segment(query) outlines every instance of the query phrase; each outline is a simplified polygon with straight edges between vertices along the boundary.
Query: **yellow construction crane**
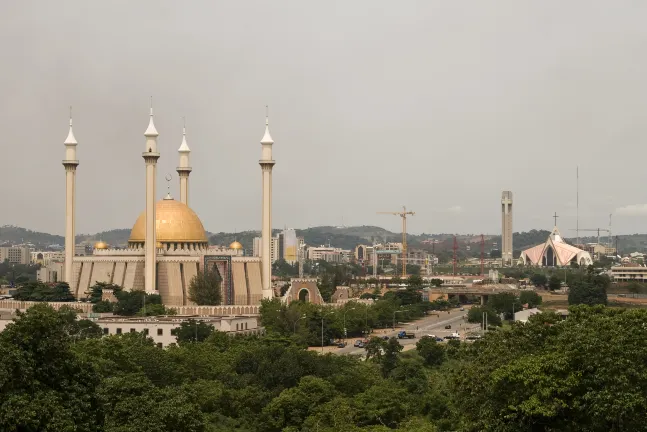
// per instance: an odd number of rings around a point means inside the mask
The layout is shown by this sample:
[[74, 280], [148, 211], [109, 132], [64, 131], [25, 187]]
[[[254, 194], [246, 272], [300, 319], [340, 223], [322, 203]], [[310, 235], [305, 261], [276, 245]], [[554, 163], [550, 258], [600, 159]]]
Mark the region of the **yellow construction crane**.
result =
[[399, 212], [377, 212], [377, 214], [388, 214], [397, 215], [402, 218], [402, 277], [406, 277], [407, 247], [406, 233], [407, 225], [407, 215], [415, 215], [415, 212], [407, 211], [405, 206], [403, 206], [403, 211]]

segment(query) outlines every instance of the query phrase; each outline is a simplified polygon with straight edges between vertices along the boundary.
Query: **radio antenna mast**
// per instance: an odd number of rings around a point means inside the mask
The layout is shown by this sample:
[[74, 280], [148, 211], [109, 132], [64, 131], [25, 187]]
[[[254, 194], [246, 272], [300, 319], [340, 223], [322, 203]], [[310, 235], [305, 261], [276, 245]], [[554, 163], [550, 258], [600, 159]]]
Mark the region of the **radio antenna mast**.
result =
[[579, 166], [577, 166], [576, 169], [576, 232], [577, 240], [576, 245], [578, 248], [580, 243], [579, 232]]

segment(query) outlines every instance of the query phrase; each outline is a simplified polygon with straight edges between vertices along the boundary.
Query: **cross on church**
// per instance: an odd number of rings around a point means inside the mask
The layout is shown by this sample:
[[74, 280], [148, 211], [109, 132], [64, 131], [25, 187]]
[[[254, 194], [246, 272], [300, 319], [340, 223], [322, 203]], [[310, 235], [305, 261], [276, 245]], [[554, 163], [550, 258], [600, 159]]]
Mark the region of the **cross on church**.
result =
[[553, 217], [555, 221], [554, 220], [554, 224], [555, 228], [557, 226], [557, 222], [556, 222], [558, 217], [559, 217], [555, 211], [555, 213]]

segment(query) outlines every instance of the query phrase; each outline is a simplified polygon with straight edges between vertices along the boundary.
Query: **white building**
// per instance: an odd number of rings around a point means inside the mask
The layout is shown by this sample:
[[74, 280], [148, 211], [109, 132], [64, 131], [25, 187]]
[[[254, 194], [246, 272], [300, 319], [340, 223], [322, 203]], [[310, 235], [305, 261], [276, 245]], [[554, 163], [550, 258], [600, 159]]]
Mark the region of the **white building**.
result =
[[30, 260], [32, 264], [40, 264], [46, 266], [53, 262], [64, 262], [65, 257], [65, 253], [62, 251], [35, 251], [30, 253]]
[[30, 250], [28, 246], [12, 246], [8, 247], [0, 247], [0, 262], [8, 261], [9, 263], [16, 264], [21, 264], [25, 265], [30, 264], [31, 257]]
[[259, 331], [258, 320], [256, 316], [224, 316], [218, 317], [214, 316], [206, 317], [178, 316], [165, 316], [163, 317], [108, 317], [100, 318], [95, 321], [102, 329], [104, 335], [117, 335], [130, 332], [135, 333], [139, 333], [143, 332], [146, 336], [151, 337], [159, 348], [166, 347], [177, 342], [176, 336], [172, 334], [174, 329], [179, 328], [182, 323], [190, 318], [213, 326], [215, 330], [235, 334], [251, 334]]
[[611, 276], [615, 282], [640, 282], [642, 283], [647, 282], [647, 267], [643, 266], [616, 266], [611, 268]]
[[[273, 263], [278, 260], [279, 248], [279, 237], [277, 236], [271, 238], [270, 243], [270, 248], [271, 262]], [[262, 245], [262, 237], [255, 237], [253, 240], [253, 256], [257, 257], [261, 257]]]
[[[189, 319], [193, 319], [213, 326], [215, 330], [225, 332], [231, 335], [260, 333], [263, 329], [258, 326], [258, 320], [256, 316], [171, 316], [149, 317], [124, 317], [109, 316], [92, 319], [102, 330], [104, 335], [118, 335], [128, 333], [142, 333], [146, 336], [152, 338], [158, 347], [163, 348], [177, 343], [176, 336], [172, 335], [173, 330], [180, 327], [181, 323]], [[4, 318], [0, 320], [0, 332], [13, 320]]]
[[528, 309], [514, 313], [514, 321], [517, 322], [526, 323], [530, 317], [530, 316], [541, 313], [540, 309], [535, 308], [531, 308], [533, 309]]

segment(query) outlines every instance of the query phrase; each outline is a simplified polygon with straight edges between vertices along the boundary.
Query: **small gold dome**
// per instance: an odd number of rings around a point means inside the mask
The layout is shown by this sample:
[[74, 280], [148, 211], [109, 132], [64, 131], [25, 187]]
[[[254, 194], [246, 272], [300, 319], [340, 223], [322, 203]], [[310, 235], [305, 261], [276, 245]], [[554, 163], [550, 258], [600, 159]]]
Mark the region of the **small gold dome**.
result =
[[[156, 202], [156, 235], [158, 243], [208, 243], [208, 241], [203, 225], [196, 213], [183, 203], [170, 199], [164, 199]], [[129, 241], [131, 243], [140, 243], [145, 242], [146, 220], [146, 213], [144, 210], [140, 215], [132, 229]]]
[[156, 245], [157, 249], [161, 249], [163, 248], [163, 244], [162, 243], [158, 241]]
[[233, 241], [229, 246], [230, 249], [243, 249], [243, 245], [239, 242], [237, 241]]
[[104, 250], [102, 249], [107, 249], [109, 248], [108, 244], [102, 241], [101, 241], [94, 243], [94, 249], [99, 249]]

